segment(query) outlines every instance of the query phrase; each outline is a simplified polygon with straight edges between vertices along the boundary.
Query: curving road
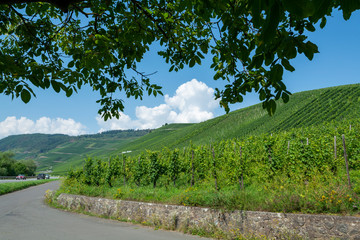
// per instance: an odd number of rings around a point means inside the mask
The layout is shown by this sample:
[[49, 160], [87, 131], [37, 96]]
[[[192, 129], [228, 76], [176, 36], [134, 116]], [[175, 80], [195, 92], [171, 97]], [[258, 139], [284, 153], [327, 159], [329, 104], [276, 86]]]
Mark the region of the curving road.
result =
[[182, 239], [205, 239], [198, 237], [169, 231], [155, 230], [148, 228], [127, 223], [87, 216], [85, 215], [66, 212], [51, 208], [43, 203], [43, 195], [47, 189], [53, 190], [58, 188], [59, 182], [51, 182], [46, 184], [40, 185], [16, 192], [0, 196], [0, 240], [26, 239], [31, 240], [62, 240], [66, 239], [79, 240], [106, 240], [114, 239], [121, 240], [144, 239], [149, 240]]

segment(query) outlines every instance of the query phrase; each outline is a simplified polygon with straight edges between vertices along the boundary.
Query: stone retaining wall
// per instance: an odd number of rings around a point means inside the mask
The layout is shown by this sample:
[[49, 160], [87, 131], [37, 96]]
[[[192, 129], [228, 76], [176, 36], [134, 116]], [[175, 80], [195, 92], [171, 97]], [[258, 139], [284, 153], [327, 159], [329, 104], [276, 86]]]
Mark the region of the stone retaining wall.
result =
[[310, 239], [345, 239], [360, 240], [360, 218], [347, 216], [316, 215], [273, 213], [267, 212], [245, 211], [225, 211], [206, 208], [159, 204], [107, 199], [65, 194], [61, 194], [57, 199], [57, 203], [68, 209], [85, 211], [96, 215], [105, 216], [122, 220], [141, 222], [145, 222], [150, 225], [159, 226], [169, 229], [184, 231], [191, 229], [199, 229], [208, 231], [221, 230], [229, 233], [254, 233], [271, 237], [275, 237], [286, 234], [289, 236], [303, 236]]

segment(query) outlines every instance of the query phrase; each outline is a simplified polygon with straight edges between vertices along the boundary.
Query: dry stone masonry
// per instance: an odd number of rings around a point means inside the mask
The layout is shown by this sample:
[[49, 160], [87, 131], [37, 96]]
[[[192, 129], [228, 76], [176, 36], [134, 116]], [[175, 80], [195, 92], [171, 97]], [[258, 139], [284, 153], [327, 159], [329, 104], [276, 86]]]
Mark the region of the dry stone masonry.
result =
[[91, 213], [96, 215], [109, 217], [121, 220], [133, 221], [175, 230], [185, 231], [189, 229], [201, 229], [211, 232], [215, 230], [219, 230], [234, 234], [239, 233], [255, 233], [259, 235], [265, 235], [269, 237], [275, 237], [286, 234], [296, 236], [302, 236], [308, 239], [343, 239], [360, 240], [360, 218], [348, 216], [316, 215], [276, 213], [249, 211], [226, 211], [207, 208], [194, 207], [148, 203], [98, 198], [66, 194], [61, 194], [57, 199], [58, 204], [70, 210], [79, 210]]

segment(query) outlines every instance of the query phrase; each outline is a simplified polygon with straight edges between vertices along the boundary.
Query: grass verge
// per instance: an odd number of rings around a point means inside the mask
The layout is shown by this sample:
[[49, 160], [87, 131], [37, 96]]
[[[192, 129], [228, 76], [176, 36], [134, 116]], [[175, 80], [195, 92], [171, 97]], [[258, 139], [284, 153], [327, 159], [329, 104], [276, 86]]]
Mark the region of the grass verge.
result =
[[112, 188], [107, 185], [93, 186], [85, 184], [75, 179], [65, 179], [57, 194], [66, 193], [107, 198], [179, 205], [192, 206], [208, 207], [227, 210], [239, 210], [296, 213], [325, 214], [358, 215], [360, 212], [360, 171], [352, 171], [353, 189], [348, 187], [345, 176], [315, 176], [306, 180], [290, 180], [284, 176], [276, 177], [270, 181], [261, 183], [257, 182], [245, 185], [245, 189], [241, 190], [238, 185], [234, 186], [222, 186], [218, 191], [213, 187], [211, 182], [207, 182], [199, 183], [191, 187], [186, 186], [174, 187], [168, 187], [164, 186], [155, 188], [151, 186], [137, 186], [133, 184], [124, 185], [120, 183], [115, 183]]
[[43, 180], [25, 181], [13, 182], [5, 183], [1, 183], [0, 186], [0, 195], [1, 195], [24, 189], [29, 187], [38, 185], [46, 183], [51, 181], [55, 181], [52, 179], [50, 180]]

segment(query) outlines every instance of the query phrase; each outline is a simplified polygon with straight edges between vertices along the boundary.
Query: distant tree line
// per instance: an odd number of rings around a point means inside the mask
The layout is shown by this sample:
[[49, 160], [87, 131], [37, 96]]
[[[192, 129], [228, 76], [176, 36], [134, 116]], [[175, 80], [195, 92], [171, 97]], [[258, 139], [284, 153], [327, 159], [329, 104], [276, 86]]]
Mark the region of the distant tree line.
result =
[[11, 152], [0, 152], [0, 176], [15, 176], [21, 174], [28, 175], [26, 176], [31, 176], [35, 175], [36, 168], [37, 168], [36, 164], [34, 160], [15, 160], [14, 157], [15, 154]]

